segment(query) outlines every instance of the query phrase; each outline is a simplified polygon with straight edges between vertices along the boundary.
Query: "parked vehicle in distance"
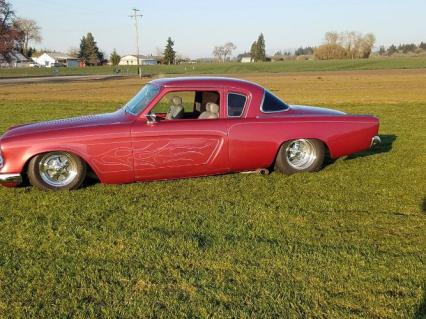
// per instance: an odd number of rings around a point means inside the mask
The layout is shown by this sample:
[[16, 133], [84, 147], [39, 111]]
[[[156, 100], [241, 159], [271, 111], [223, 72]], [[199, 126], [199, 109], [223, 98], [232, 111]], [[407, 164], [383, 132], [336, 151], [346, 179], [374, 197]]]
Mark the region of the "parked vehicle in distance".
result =
[[35, 63], [30, 63], [28, 66], [31, 68], [41, 68], [42, 66], [37, 63], [33, 62]]
[[336, 158], [366, 150], [381, 141], [378, 135], [379, 119], [368, 115], [351, 115], [335, 110], [305, 106], [288, 105], [267, 90], [256, 84], [237, 79], [204, 77], [160, 79], [150, 82], [123, 107], [114, 113], [80, 117], [11, 127], [0, 139], [0, 183], [13, 188], [27, 180], [33, 185], [46, 190], [78, 189], [90, 171], [104, 184], [119, 184], [143, 181], [163, 180], [248, 171], [276, 169], [287, 175], [302, 172], [315, 172], [321, 169], [326, 155]]

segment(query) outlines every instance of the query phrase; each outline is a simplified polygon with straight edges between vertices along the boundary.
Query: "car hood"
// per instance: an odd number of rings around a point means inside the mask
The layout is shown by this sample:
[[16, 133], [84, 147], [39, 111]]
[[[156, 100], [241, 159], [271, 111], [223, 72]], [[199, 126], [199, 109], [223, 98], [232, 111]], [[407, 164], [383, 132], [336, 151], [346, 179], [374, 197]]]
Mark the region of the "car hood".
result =
[[119, 110], [118, 112], [85, 116], [42, 122], [21, 125], [12, 127], [3, 135], [2, 139], [5, 139], [18, 136], [41, 133], [42, 132], [59, 130], [98, 126], [111, 125], [123, 123], [128, 117], [123, 110]]
[[306, 115], [311, 116], [309, 115], [326, 116], [341, 115], [345, 115], [346, 113], [340, 111], [327, 108], [317, 107], [308, 106], [296, 105], [291, 105], [287, 113], [289, 115]]

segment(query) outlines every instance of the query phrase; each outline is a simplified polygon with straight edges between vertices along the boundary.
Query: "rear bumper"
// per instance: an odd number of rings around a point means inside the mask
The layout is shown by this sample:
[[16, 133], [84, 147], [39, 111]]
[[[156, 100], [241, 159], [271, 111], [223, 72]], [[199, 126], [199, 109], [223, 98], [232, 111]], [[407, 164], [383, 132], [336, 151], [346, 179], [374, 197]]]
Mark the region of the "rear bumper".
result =
[[22, 178], [21, 174], [0, 174], [0, 185], [11, 187], [17, 186], [22, 183]]
[[374, 147], [376, 145], [381, 144], [381, 138], [378, 136], [374, 136], [372, 139], [371, 143], [370, 148]]

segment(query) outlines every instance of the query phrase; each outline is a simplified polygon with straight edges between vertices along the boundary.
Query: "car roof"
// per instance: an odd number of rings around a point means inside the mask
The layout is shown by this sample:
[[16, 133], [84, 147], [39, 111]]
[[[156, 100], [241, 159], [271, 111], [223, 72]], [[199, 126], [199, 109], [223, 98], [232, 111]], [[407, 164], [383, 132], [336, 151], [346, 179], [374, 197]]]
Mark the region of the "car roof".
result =
[[207, 76], [203, 77], [189, 77], [167, 78], [163, 78], [154, 80], [149, 83], [165, 87], [177, 87], [181, 88], [190, 87], [198, 87], [196, 86], [204, 87], [210, 87], [208, 86], [216, 87], [236, 87], [248, 89], [262, 89], [259, 85], [245, 80], [233, 78], [223, 77], [209, 77]]

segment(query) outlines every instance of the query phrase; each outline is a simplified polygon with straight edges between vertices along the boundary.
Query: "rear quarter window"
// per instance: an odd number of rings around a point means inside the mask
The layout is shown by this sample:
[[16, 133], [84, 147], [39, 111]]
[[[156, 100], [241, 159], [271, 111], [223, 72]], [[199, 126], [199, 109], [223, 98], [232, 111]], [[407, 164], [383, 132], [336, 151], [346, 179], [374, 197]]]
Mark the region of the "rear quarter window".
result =
[[268, 91], [265, 90], [264, 100], [263, 103], [261, 107], [261, 111], [267, 113], [277, 112], [281, 112], [286, 110], [290, 107], [280, 99]]
[[228, 96], [228, 116], [231, 117], [240, 117], [243, 113], [246, 104], [247, 98], [245, 95], [236, 93], [229, 93]]

